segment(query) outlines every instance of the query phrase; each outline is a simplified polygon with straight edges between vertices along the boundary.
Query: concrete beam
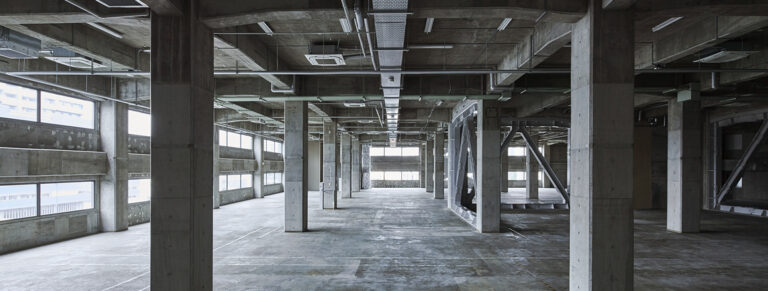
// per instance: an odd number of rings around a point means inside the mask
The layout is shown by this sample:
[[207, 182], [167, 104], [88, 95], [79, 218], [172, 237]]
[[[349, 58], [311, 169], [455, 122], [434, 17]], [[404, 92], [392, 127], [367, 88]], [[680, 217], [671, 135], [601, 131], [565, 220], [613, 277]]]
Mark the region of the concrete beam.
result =
[[[223, 53], [236, 60], [240, 64], [253, 71], [265, 71], [273, 69], [274, 65], [274, 60], [267, 57], [273, 53], [264, 44], [254, 37], [239, 37], [235, 35], [223, 35], [219, 34], [214, 36], [214, 46]], [[293, 79], [289, 76], [263, 75], [259, 76], [278, 88], [285, 89], [290, 88], [293, 84]], [[290, 69], [281, 65], [281, 70], [288, 70]], [[222, 32], [234, 32], [233, 28]]]
[[602, 5], [603, 9], [608, 10], [618, 10], [630, 8], [633, 4], [634, 5], [637, 0], [602, 0]]
[[110, 9], [92, 1], [79, 0], [78, 3], [85, 6], [97, 15], [90, 14], [62, 0], [30, 0], [26, 1], [6, 0], [0, 0], [0, 7], [4, 7], [0, 15], [0, 25], [13, 24], [51, 24], [95, 22], [111, 24], [117, 24], [138, 27], [146, 27], [150, 24], [148, 17], [117, 17], [123, 15], [133, 15], [148, 14], [145, 9]]
[[[571, 24], [567, 23], [561, 23], [539, 22], [535, 26], [530, 35], [520, 44], [516, 45], [514, 50], [503, 59], [501, 63], [496, 66], [500, 69], [521, 69], [534, 68], [547, 59], [553, 54], [571, 41]], [[496, 85], [501, 86], [509, 86], [525, 74], [516, 73], [503, 73], [496, 76]], [[533, 48], [530, 47], [533, 43]]]

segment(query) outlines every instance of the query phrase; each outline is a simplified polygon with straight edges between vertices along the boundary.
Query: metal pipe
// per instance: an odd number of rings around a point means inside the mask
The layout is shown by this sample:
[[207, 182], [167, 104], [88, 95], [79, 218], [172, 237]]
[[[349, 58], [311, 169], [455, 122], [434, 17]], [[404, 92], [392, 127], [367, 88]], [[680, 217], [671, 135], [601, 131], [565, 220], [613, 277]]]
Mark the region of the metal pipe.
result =
[[[357, 33], [357, 37], [360, 45], [361, 52], [365, 58], [366, 55], [365, 50], [365, 46], [362, 40], [362, 38], [360, 34], [363, 23], [362, 22], [362, 14], [360, 5], [360, 0], [356, 0], [354, 5], [355, 21], [355, 25]], [[346, 0], [342, 0], [343, 3]]]
[[374, 71], [378, 71], [376, 64], [374, 56], [372, 43], [369, 28], [368, 20], [369, 19], [365, 18], [364, 23], [366, 34], [368, 45], [369, 48], [371, 61]]
[[108, 100], [116, 102], [121, 103], [140, 108], [150, 110], [150, 107], [141, 105], [127, 101], [98, 94], [93, 93], [82, 90], [72, 88], [39, 79], [21, 75], [14, 75], [6, 73], [5, 74], [10, 76], [45, 85], [58, 88], [77, 93], [98, 101]]

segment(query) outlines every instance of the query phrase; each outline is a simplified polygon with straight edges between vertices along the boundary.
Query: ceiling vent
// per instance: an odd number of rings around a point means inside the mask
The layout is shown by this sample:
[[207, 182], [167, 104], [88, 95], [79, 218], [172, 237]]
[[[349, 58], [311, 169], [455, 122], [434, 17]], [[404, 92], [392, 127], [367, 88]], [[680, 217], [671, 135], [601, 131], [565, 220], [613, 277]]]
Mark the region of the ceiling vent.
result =
[[37, 39], [0, 26], [0, 56], [11, 59], [31, 59], [38, 58], [41, 47], [41, 41]]
[[47, 52], [50, 54], [44, 57], [47, 59], [63, 65], [75, 68], [82, 69], [97, 69], [104, 68], [107, 67], [98, 62], [89, 58], [66, 49], [62, 48], [55, 48]]
[[139, 0], [96, 0], [97, 2], [106, 7], [111, 8], [145, 8], [149, 7], [146, 4]]
[[337, 44], [313, 44], [309, 46], [309, 53], [305, 55], [310, 64], [317, 66], [340, 66], [345, 65], [344, 57], [341, 53]]
[[693, 62], [700, 63], [726, 63], [736, 61], [747, 57], [753, 54], [758, 53], [758, 51], [734, 51], [724, 50], [719, 52], [718, 52], [702, 58], [696, 60]]

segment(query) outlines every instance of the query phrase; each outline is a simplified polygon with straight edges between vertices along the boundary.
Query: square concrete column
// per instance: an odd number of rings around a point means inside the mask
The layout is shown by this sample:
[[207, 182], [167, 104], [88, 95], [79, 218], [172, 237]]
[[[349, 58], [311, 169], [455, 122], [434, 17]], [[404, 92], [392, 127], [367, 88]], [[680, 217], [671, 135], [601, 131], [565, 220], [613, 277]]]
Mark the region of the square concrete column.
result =
[[213, 150], [213, 185], [212, 189], [213, 201], [213, 208], [216, 209], [220, 208], [221, 202], [221, 197], [219, 189], [219, 184], [220, 180], [219, 178], [220, 174], [219, 159], [220, 161], [219, 131], [218, 127], [214, 126], [214, 130], [213, 135], [214, 135]]
[[263, 138], [260, 136], [255, 136], [253, 140], [254, 144], [253, 143], [254, 158], [256, 162], [257, 168], [253, 176], [253, 184], [255, 196], [257, 198], [261, 198], [265, 197], [263, 189], [264, 184], [263, 175], [264, 174], [263, 167], [264, 163], [263, 154]]
[[434, 149], [434, 140], [428, 139], [426, 143], [425, 160], [426, 158], [425, 167], [425, 184], [426, 192], [432, 193], [434, 190], [435, 181], [434, 180]]
[[108, 172], [100, 180], [100, 212], [102, 231], [120, 231], [128, 229], [128, 130], [128, 104], [111, 101], [101, 102], [100, 124], [102, 149], [107, 154], [108, 164]]
[[448, 169], [448, 191], [447, 208], [452, 210], [454, 198], [456, 197], [455, 188], [456, 180], [455, 182], [456, 166], [454, 165], [455, 159], [453, 155], [456, 147], [456, 130], [453, 125], [454, 124], [449, 124], [448, 131], [447, 149], [448, 153], [446, 164]]
[[444, 144], [445, 138], [443, 133], [437, 133], [434, 137], [434, 199], [444, 199], [444, 189], [445, 185], [444, 180], [445, 176], [444, 149]]
[[339, 145], [337, 142], [337, 123], [325, 121], [323, 128], [323, 196], [322, 205], [323, 209], [335, 209], [337, 206], [337, 193], [338, 188], [337, 181], [337, 175], [336, 167], [339, 158], [338, 153]]
[[361, 151], [359, 138], [356, 136], [352, 136], [351, 147], [351, 192], [359, 192], [361, 187]]
[[634, 23], [632, 10], [604, 10], [600, 0], [589, 0], [587, 14], [574, 25], [572, 30], [571, 89], [571, 157], [570, 241], [570, 290], [633, 290], [633, 214], [632, 210], [633, 170], [633, 137]]
[[352, 145], [351, 147], [352, 138], [350, 134], [343, 133], [341, 136], [341, 188], [342, 198], [351, 198], [352, 190], [351, 186], [352, 172], [351, 162], [352, 154], [351, 156]]
[[213, 143], [214, 121], [213, 96], [213, 35], [210, 29], [198, 19], [198, 0], [183, 1], [180, 15], [162, 15], [151, 12], [151, 104], [152, 112], [151, 169], [151, 285], [154, 290], [212, 290], [212, 278]]
[[500, 180], [501, 180], [501, 192], [506, 193], [508, 192], [509, 186], [509, 180], [508, 176], [509, 166], [509, 161], [508, 150], [509, 146], [507, 145], [500, 151], [501, 157], [500, 155], [501, 161], [501, 174], [502, 176]]
[[361, 172], [362, 174], [361, 189], [370, 189], [371, 187], [370, 173], [371, 169], [371, 164], [370, 153], [371, 143], [364, 143], [361, 148]]
[[499, 123], [500, 119], [498, 108], [498, 102], [491, 100], [478, 100], [477, 105], [477, 166], [476, 188], [477, 192], [476, 196], [477, 204], [477, 229], [481, 232], [500, 232], [501, 189], [500, 188], [502, 176], [500, 172], [500, 155], [501, 143]]
[[539, 199], [539, 182], [538, 177], [539, 169], [539, 165], [532, 151], [526, 147], [525, 163], [526, 167], [526, 199]]
[[700, 232], [700, 219], [702, 192], [702, 131], [701, 106], [700, 101], [692, 100], [681, 102], [670, 100], [668, 110], [668, 152], [667, 175], [668, 179], [667, 186], [667, 229], [676, 232]]
[[[551, 149], [549, 144], [545, 142], [544, 141], [541, 145], [543, 149], [542, 155], [549, 161], [551, 166], [554, 162], [554, 159], [552, 159], [551, 154]], [[541, 188], [551, 188], [553, 187], [551, 182], [545, 174], [542, 178], [542, 183]]]
[[285, 204], [285, 232], [302, 232], [307, 230], [308, 216], [308, 122], [307, 115], [308, 110], [307, 101], [285, 101], [284, 106], [285, 125], [284, 144], [284, 182]]
[[426, 167], [426, 162], [427, 158], [426, 153], [426, 145], [419, 145], [419, 173], [420, 177], [419, 184], [419, 188], [426, 188], [426, 177], [425, 173]]

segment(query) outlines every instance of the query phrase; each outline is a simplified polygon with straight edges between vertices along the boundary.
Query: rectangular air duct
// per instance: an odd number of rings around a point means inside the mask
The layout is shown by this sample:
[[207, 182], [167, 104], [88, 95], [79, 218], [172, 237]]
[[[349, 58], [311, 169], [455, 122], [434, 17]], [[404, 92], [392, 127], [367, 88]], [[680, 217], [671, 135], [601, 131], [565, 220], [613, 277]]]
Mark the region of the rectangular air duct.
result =
[[724, 50], [696, 60], [693, 62], [700, 63], [724, 63], [736, 61], [747, 57], [753, 54], [758, 53], [758, 51], [732, 51]]
[[41, 49], [41, 42], [40, 40], [23, 34], [4, 27], [0, 27], [0, 56], [11, 59], [33, 59], [39, 57], [39, 52]]
[[55, 48], [50, 51], [50, 55], [44, 57], [54, 62], [67, 66], [80, 69], [97, 69], [106, 67], [97, 61], [63, 48]]

